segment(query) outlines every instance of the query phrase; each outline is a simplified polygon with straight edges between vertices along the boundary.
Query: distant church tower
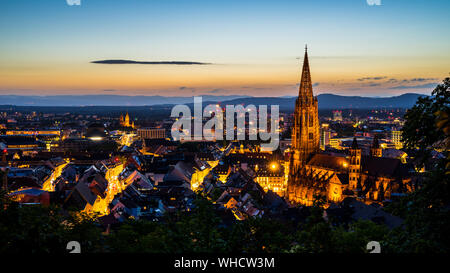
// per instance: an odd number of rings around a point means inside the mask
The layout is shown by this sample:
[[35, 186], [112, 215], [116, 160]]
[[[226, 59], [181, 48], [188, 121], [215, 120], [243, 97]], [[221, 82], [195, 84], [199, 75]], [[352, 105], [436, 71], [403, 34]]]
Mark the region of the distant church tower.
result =
[[379, 144], [378, 137], [378, 135], [375, 135], [372, 145], [370, 150], [371, 156], [376, 157], [382, 157], [382, 149]]
[[128, 112], [127, 112], [125, 117], [124, 118], [122, 114], [120, 117], [120, 125], [124, 127], [130, 127], [134, 129], [135, 127], [134, 121], [130, 123], [130, 118]]
[[351, 148], [349, 149], [350, 153], [349, 175], [349, 190], [356, 191], [358, 190], [358, 181], [360, 180], [361, 170], [361, 150], [358, 146], [357, 141], [355, 136]]
[[305, 47], [305, 52], [302, 72], [299, 90], [299, 95], [296, 101], [294, 116], [294, 127], [292, 131], [292, 152], [290, 162], [290, 175], [297, 173], [300, 168], [304, 166], [309, 156], [319, 150], [320, 135], [319, 132], [318, 105], [317, 98], [313, 96], [313, 92], [308, 58], [307, 49]]
[[127, 128], [128, 127], [130, 126], [130, 118], [128, 112], [127, 112], [125, 117], [124, 124]]

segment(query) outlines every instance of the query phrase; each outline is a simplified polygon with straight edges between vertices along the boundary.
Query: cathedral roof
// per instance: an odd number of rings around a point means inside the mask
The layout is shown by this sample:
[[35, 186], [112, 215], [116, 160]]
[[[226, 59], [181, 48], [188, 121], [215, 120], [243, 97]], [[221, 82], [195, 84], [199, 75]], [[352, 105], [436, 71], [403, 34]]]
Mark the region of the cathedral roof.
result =
[[370, 175], [376, 176], [397, 177], [406, 176], [408, 172], [406, 165], [402, 164], [400, 160], [395, 158], [378, 157], [366, 156], [362, 156], [361, 165], [362, 163], [362, 171]]
[[336, 175], [342, 184], [348, 184], [349, 182], [349, 177], [348, 173], [340, 173], [336, 174]]
[[308, 161], [307, 165], [310, 165], [325, 168], [337, 170], [345, 168], [344, 167], [344, 163], [349, 164], [348, 159], [345, 158], [345, 156], [339, 156], [326, 154], [319, 153], [315, 154], [314, 154], [312, 158]]
[[[361, 166], [362, 172], [372, 176], [395, 177], [408, 177], [408, 166], [402, 163], [401, 164], [401, 160], [394, 158], [379, 157], [365, 156], [361, 156]], [[312, 166], [340, 171], [346, 170], [345, 169], [344, 163], [349, 164], [349, 160], [343, 155], [333, 155], [321, 153], [317, 153], [312, 156], [312, 158], [308, 161], [307, 165]], [[345, 179], [343, 176], [338, 178], [343, 182]]]

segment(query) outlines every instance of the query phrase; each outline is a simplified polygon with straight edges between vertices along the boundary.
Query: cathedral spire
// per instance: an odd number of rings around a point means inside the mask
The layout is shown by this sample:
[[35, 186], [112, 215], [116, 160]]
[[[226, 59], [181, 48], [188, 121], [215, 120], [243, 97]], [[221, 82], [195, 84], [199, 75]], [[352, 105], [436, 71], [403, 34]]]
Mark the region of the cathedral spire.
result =
[[378, 135], [376, 134], [373, 139], [372, 146], [372, 148], [380, 148], [379, 142], [378, 139]]
[[356, 137], [354, 137], [352, 144], [351, 148], [352, 146], [352, 149], [358, 149], [358, 146]]
[[371, 151], [371, 155], [374, 157], [381, 157], [382, 155], [382, 148], [380, 147], [379, 140], [379, 136], [377, 135], [375, 135], [373, 141], [370, 151]]
[[288, 193], [288, 199], [297, 202], [305, 196], [301, 197], [296, 185], [303, 182], [299, 178], [307, 171], [305, 167], [308, 161], [314, 154], [318, 152], [320, 145], [320, 140], [318, 110], [318, 103], [317, 98], [313, 97], [312, 87], [308, 57], [307, 46], [305, 46], [305, 53], [299, 91], [299, 95], [295, 102], [294, 121], [294, 125], [292, 129], [292, 149], [289, 168]]
[[312, 101], [313, 95], [311, 79], [307, 49], [307, 45], [305, 45], [305, 52], [303, 64], [302, 73], [299, 90], [299, 97], [301, 101], [307, 103], [311, 103]]

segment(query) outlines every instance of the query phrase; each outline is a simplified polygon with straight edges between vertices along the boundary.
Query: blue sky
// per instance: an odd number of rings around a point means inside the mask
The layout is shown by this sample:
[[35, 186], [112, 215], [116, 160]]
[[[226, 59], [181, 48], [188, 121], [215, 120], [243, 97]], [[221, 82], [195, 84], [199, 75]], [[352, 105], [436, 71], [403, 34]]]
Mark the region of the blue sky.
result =
[[[81, 0], [81, 6], [68, 6], [65, 0], [37, 1], [7, 0], [2, 2], [0, 13], [0, 94], [51, 94], [96, 93], [111, 89], [118, 94], [159, 94], [177, 95], [181, 87], [189, 87], [193, 94], [209, 93], [213, 90], [222, 90], [224, 94], [240, 94], [245, 91], [257, 95], [295, 95], [305, 43], [308, 44], [311, 68], [316, 93], [363, 94], [381, 96], [408, 92], [429, 93], [431, 87], [450, 73], [450, 15], [450, 1], [381, 0], [381, 6], [369, 6], [365, 0], [318, 1], [206, 1], [184, 0], [159, 1], [139, 0]], [[142, 65], [97, 65], [89, 62], [107, 59], [123, 59], [141, 61], [192, 61], [212, 63], [206, 66]], [[383, 77], [361, 81], [357, 79]], [[418, 82], [412, 79], [424, 79]]]

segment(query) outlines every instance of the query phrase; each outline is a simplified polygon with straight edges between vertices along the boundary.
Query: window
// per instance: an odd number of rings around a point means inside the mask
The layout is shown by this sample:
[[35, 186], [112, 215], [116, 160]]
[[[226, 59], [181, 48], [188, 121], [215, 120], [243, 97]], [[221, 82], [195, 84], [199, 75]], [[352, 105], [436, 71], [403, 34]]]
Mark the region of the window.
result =
[[313, 119], [313, 115], [310, 114], [309, 117], [309, 127], [313, 127], [313, 122], [314, 124]]
[[309, 133], [309, 139], [312, 140], [313, 138], [313, 133]]

